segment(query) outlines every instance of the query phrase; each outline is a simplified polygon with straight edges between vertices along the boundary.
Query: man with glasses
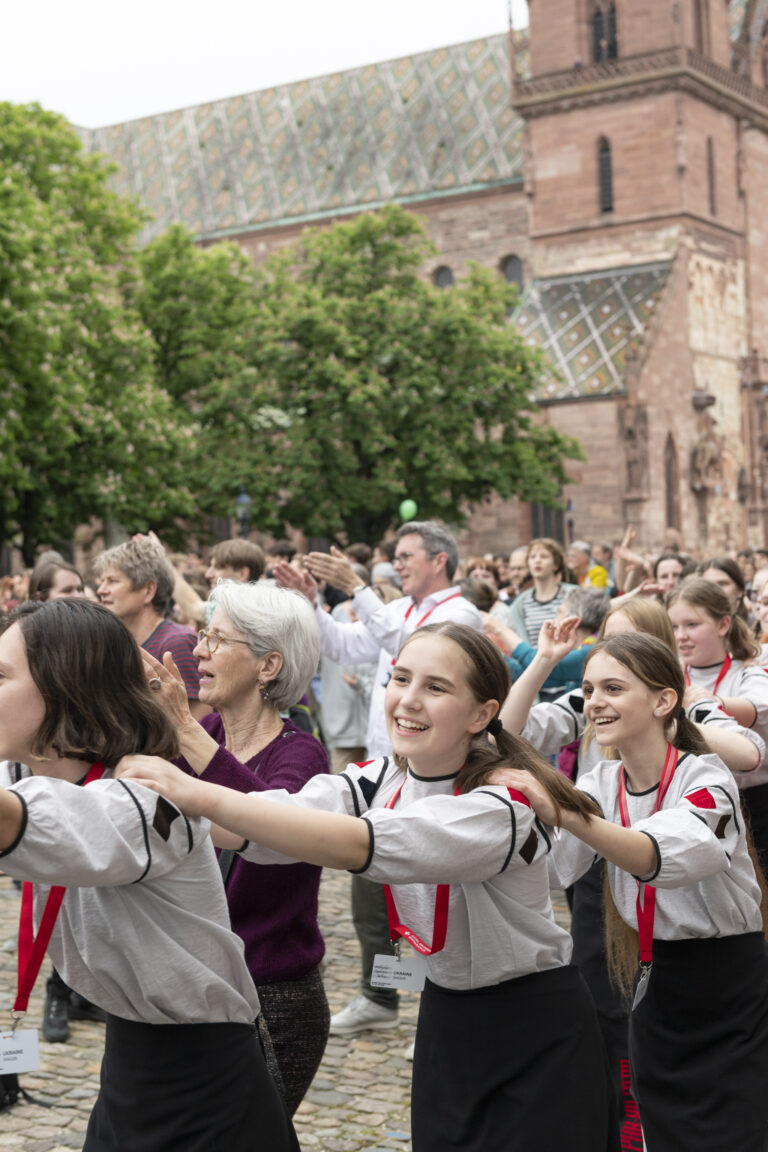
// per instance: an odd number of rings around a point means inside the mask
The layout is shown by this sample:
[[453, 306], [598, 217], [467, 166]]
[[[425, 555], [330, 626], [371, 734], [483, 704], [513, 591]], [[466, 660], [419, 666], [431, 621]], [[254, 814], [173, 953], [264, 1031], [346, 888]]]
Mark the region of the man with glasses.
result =
[[140, 646], [161, 661], [165, 652], [169, 650], [185, 682], [192, 715], [198, 720], [209, 711], [199, 700], [199, 683], [198, 662], [193, 653], [197, 643], [197, 636], [194, 629], [179, 624], [167, 618], [174, 590], [174, 571], [160, 544], [146, 536], [138, 536], [125, 543], [107, 550], [96, 557], [95, 572], [100, 581], [97, 591], [101, 603], [121, 619]]
[[[451, 620], [482, 630], [481, 615], [452, 582], [459, 561], [455, 537], [436, 520], [404, 523], [396, 535], [393, 564], [402, 584], [403, 597], [384, 605], [371, 588], [363, 584], [344, 554], [332, 547], [331, 554], [311, 553], [305, 559], [310, 572], [299, 572], [287, 564], [276, 564], [273, 574], [280, 585], [300, 590], [315, 604], [323, 655], [338, 664], [380, 663], [371, 698], [366, 751], [370, 759], [392, 754], [384, 714], [384, 693], [392, 664], [406, 638], [419, 626]], [[331, 1019], [331, 1034], [351, 1036], [368, 1029], [387, 1029], [397, 1026], [398, 994], [395, 989], [371, 988], [370, 979], [374, 955], [391, 952], [384, 888], [360, 876], [352, 876], [352, 918], [362, 951], [361, 993]], [[317, 602], [317, 580], [325, 581], [349, 595], [358, 622], [349, 624], [336, 622]]]

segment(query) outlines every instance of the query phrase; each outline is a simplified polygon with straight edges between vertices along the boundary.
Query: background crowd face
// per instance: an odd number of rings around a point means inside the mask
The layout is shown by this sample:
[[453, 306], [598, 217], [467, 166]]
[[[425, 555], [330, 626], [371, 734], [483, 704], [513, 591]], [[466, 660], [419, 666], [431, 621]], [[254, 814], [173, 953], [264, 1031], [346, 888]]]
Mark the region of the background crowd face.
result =
[[101, 603], [121, 619], [129, 619], [140, 614], [147, 602], [147, 586], [134, 589], [130, 579], [123, 571], [113, 566], [108, 566], [103, 573], [97, 591]]
[[65, 569], [56, 569], [52, 584], [47, 596], [49, 600], [71, 597], [85, 597], [83, 582], [78, 575]]
[[670, 592], [679, 582], [682, 577], [683, 571], [683, 566], [676, 558], [668, 558], [659, 561], [656, 570], [656, 575], [655, 579], [661, 590], [664, 595]]
[[741, 590], [734, 580], [725, 572], [718, 568], [713, 567], [705, 570], [702, 574], [704, 579], [708, 580], [721, 588], [725, 593], [728, 598], [732, 611], [736, 611], [740, 604], [742, 595]]
[[445, 567], [445, 553], [439, 553], [433, 557], [429, 556], [424, 546], [423, 538], [417, 534], [404, 534], [398, 541], [393, 564], [400, 578], [403, 595], [419, 599], [430, 593], [434, 582]]
[[684, 662], [697, 667], [705, 667], [722, 662], [725, 655], [725, 639], [730, 627], [730, 616], [718, 621], [701, 607], [689, 603], [680, 598], [668, 609], [679, 653]]
[[540, 579], [545, 580], [551, 578], [555, 573], [556, 562], [554, 557], [548, 549], [541, 545], [535, 545], [529, 550], [528, 557], [528, 567], [532, 576], [536, 579]]

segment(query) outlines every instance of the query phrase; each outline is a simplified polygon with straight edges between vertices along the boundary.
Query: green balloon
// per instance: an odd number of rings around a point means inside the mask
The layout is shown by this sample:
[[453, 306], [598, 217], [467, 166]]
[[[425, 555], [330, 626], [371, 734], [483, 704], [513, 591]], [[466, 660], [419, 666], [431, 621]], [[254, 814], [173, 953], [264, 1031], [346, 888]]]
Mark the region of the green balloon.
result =
[[399, 513], [402, 520], [407, 521], [412, 520], [416, 515], [418, 509], [415, 501], [411, 499], [404, 499], [399, 506]]

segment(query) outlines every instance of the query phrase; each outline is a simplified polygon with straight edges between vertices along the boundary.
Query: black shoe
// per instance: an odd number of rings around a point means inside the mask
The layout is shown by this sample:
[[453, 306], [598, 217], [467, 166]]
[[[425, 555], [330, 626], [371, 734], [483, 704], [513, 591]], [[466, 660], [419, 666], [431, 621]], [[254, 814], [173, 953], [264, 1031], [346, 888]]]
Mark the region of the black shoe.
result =
[[69, 1010], [68, 1014], [70, 1020], [91, 1021], [105, 1022], [106, 1018], [106, 1014], [104, 1010], [93, 1004], [78, 993], [72, 992], [69, 999]]
[[42, 1029], [44, 1039], [49, 1042], [66, 1042], [70, 1035], [68, 1022], [69, 1014], [69, 1000], [48, 991], [46, 997], [43, 1014]]

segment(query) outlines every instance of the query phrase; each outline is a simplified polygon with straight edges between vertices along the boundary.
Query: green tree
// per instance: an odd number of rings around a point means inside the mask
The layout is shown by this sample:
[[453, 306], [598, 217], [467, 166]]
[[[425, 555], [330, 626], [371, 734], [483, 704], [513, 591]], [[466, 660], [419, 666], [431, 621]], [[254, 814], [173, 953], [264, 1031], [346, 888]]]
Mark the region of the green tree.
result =
[[300, 244], [274, 255], [255, 275], [255, 307], [246, 332], [238, 330], [237, 356], [220, 375], [197, 388], [196, 403], [202, 426], [196, 478], [206, 511], [227, 511], [239, 483], [245, 483], [253, 500], [253, 519], [262, 529], [282, 533], [287, 522], [312, 535], [376, 539], [394, 522], [403, 497], [416, 499], [420, 515], [462, 522], [491, 493], [555, 504], [565, 481], [564, 460], [582, 455], [576, 441], [539, 422], [533, 394], [542, 370], [539, 355], [527, 348], [507, 318], [515, 294], [494, 272], [474, 266], [465, 282], [445, 292], [425, 282], [420, 273], [432, 249], [417, 218], [394, 206], [330, 228], [306, 233]]
[[142, 218], [136, 205], [113, 194], [106, 185], [111, 169], [100, 158], [84, 154], [78, 137], [62, 118], [34, 106], [0, 105], [0, 482], [0, 542], [18, 541], [29, 564], [39, 543], [61, 544], [70, 539], [76, 526], [94, 517], [116, 520], [130, 529], [157, 528], [172, 536], [176, 518], [190, 514], [195, 506], [186, 484], [188, 454], [196, 434], [188, 416], [155, 381], [152, 340], [134, 309], [125, 303], [136, 276], [134, 244]]
[[192, 410], [198, 409], [204, 394], [244, 369], [256, 311], [253, 264], [237, 244], [225, 242], [201, 249], [183, 225], [174, 225], [139, 252], [138, 257], [141, 279], [131, 297], [155, 343], [154, 358], [158, 381], [172, 397], [182, 401]]

